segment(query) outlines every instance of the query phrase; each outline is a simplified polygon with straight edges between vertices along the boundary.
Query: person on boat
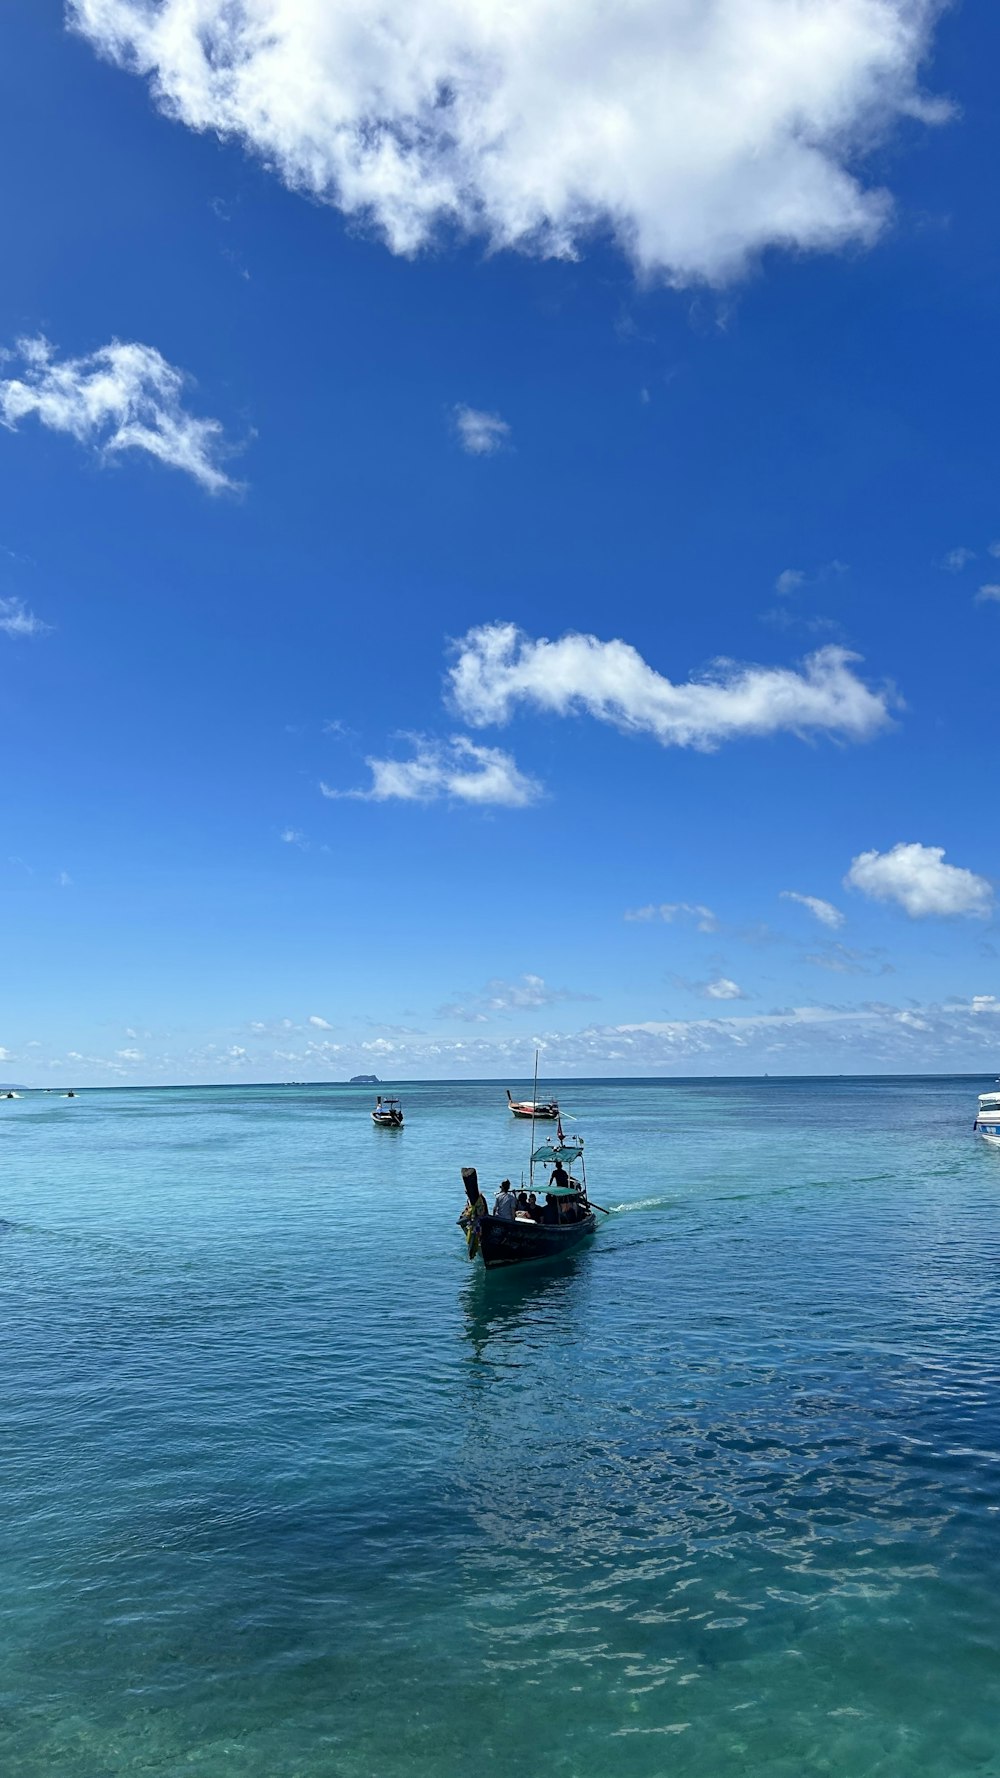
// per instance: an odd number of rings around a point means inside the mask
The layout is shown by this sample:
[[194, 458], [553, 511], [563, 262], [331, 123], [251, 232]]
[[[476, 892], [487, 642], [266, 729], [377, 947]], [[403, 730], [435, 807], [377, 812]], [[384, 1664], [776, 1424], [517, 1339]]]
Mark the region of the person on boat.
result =
[[541, 1220], [542, 1214], [542, 1210], [537, 1201], [536, 1192], [532, 1191], [528, 1193], [527, 1212], [536, 1222]]
[[570, 1178], [561, 1160], [557, 1160], [549, 1181], [550, 1186], [563, 1190], [567, 1189], [571, 1183]]
[[511, 1188], [509, 1179], [502, 1182], [493, 1206], [493, 1215], [501, 1219], [515, 1221], [517, 1201]]
[[560, 1220], [558, 1200], [550, 1193], [546, 1193], [546, 1201], [540, 1217], [541, 1222], [546, 1225], [557, 1224]]
[[527, 1191], [521, 1187], [516, 1196], [516, 1212], [518, 1216], [526, 1217], [530, 1215], [529, 1203]]

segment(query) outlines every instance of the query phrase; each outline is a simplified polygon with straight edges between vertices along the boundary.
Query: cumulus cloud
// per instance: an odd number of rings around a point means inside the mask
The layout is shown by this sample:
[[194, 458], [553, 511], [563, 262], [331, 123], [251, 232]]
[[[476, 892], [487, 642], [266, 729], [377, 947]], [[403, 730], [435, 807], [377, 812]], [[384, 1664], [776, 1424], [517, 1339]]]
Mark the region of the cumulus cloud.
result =
[[706, 983], [703, 990], [705, 997], [716, 1000], [727, 1000], [742, 999], [746, 997], [740, 987], [729, 978], [721, 977], [713, 981]]
[[876, 238], [892, 208], [889, 195], [863, 181], [860, 156], [901, 117], [940, 122], [948, 108], [921, 97], [917, 83], [938, 0], [640, 0], [623, 10], [592, 0], [508, 0], [508, 4], [456, 7], [451, 0], [398, 0], [391, 12], [356, 0], [68, 0], [68, 19], [100, 52], [149, 81], [159, 106], [188, 127], [241, 141], [291, 186], [374, 223], [395, 252], [412, 253], [445, 226], [485, 237], [491, 245], [566, 257], [577, 254], [595, 230], [610, 231], [637, 265], [681, 283], [731, 278], [765, 247], [827, 250]]
[[555, 641], [531, 639], [508, 622], [472, 628], [459, 644], [449, 676], [451, 697], [463, 718], [475, 726], [506, 722], [519, 703], [561, 716], [584, 711], [625, 731], [651, 733], [663, 746], [687, 746], [708, 750], [737, 737], [822, 732], [858, 741], [867, 739], [890, 722], [891, 691], [870, 689], [851, 668], [857, 657], [841, 647], [828, 646], [809, 656], [798, 670], [718, 661], [711, 675], [677, 685], [651, 667], [634, 647], [621, 640], [602, 641], [592, 635], [570, 633]]
[[462, 736], [454, 736], [446, 743], [417, 737], [414, 757], [400, 760], [370, 757], [365, 761], [373, 774], [371, 787], [342, 791], [321, 782], [320, 787], [323, 796], [371, 801], [399, 800], [425, 803], [445, 798], [482, 806], [526, 807], [543, 795], [540, 783], [520, 771], [511, 755], [500, 749], [479, 745]]
[[96, 447], [106, 459], [128, 450], [139, 450], [172, 467], [185, 471], [213, 494], [235, 486], [218, 461], [226, 449], [219, 421], [191, 416], [182, 403], [186, 377], [151, 346], [116, 341], [86, 356], [57, 360], [54, 349], [44, 337], [22, 338], [16, 346], [22, 374], [0, 380], [0, 421], [11, 430], [31, 414], [49, 428]]
[[468, 453], [474, 455], [493, 455], [504, 447], [509, 438], [510, 426], [500, 415], [460, 405], [454, 409], [454, 423], [462, 448]]
[[789, 568], [782, 571], [778, 576], [775, 582], [775, 591], [782, 596], [790, 595], [804, 583], [805, 575], [802, 570]]
[[988, 880], [967, 869], [944, 863], [944, 848], [927, 846], [917, 843], [899, 843], [886, 853], [871, 850], [855, 857], [844, 880], [846, 886], [858, 889], [875, 900], [898, 903], [911, 917], [940, 916], [988, 917], [993, 907], [993, 889]]
[[689, 917], [695, 921], [698, 932], [712, 933], [718, 930], [719, 920], [710, 908], [701, 904], [678, 903], [671, 904], [650, 904], [625, 911], [624, 919], [629, 922], [642, 922], [661, 921], [672, 924], [678, 918]]
[[28, 610], [22, 600], [16, 596], [0, 597], [0, 630], [12, 638], [25, 638], [39, 635], [48, 631], [51, 627]]
[[329, 1030], [333, 1029], [330, 1023], [322, 1017], [318, 1015], [309, 1015], [308, 1020], [308, 1024], [312, 1027], [324, 1030]]
[[781, 891], [781, 897], [802, 905], [822, 924], [831, 929], [836, 930], [843, 926], [845, 919], [844, 914], [832, 904], [820, 898], [792, 891]]

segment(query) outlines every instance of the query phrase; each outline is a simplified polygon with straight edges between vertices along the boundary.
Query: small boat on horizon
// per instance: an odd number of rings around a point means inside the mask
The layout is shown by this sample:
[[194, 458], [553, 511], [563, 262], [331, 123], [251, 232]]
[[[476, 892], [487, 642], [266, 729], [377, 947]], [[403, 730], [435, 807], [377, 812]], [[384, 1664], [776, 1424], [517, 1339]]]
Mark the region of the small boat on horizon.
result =
[[372, 1120], [376, 1127], [395, 1129], [402, 1129], [404, 1122], [401, 1102], [397, 1097], [379, 1095], [375, 1107], [371, 1113]]
[[559, 1116], [559, 1106], [556, 1100], [539, 1101], [535, 1099], [528, 1101], [514, 1101], [508, 1087], [507, 1092], [508, 1108], [515, 1118], [525, 1119], [533, 1121], [542, 1120], [556, 1121]]
[[978, 1095], [978, 1112], [973, 1128], [988, 1144], [1000, 1146], [1000, 1089]]

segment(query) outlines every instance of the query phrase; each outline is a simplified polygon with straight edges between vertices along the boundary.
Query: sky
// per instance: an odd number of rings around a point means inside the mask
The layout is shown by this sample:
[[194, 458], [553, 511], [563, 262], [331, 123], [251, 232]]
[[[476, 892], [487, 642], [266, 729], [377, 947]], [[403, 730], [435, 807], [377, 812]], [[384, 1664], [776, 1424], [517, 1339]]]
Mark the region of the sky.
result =
[[0, 290], [0, 738], [3, 796], [0, 1075], [28, 1085], [481, 1077], [527, 1082], [538, 1045], [541, 1076], [996, 1072], [1000, 1055], [1000, 870], [989, 808], [997, 729], [991, 662], [1000, 647], [1000, 214], [996, 203], [998, 14], [985, 0], [636, 0], [626, 13], [590, 0], [399, 0], [390, 18], [363, 0], [9, 0], [2, 23], [5, 270]]

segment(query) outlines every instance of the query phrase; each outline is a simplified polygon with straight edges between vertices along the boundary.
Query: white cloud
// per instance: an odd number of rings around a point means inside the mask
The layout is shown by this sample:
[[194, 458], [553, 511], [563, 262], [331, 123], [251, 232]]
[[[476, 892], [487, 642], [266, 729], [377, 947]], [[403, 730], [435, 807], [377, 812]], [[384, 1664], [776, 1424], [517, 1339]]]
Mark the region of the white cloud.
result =
[[73, 880], [70, 874], [64, 870], [60, 870], [55, 880], [58, 887], [65, 888], [72, 886]]
[[28, 610], [22, 600], [16, 596], [0, 597], [0, 630], [14, 638], [22, 638], [39, 635], [47, 632], [51, 627]]
[[766, 247], [827, 250], [876, 238], [892, 207], [888, 194], [863, 183], [859, 156], [903, 116], [938, 123], [949, 111], [921, 97], [916, 82], [938, 8], [933, 0], [635, 0], [624, 10], [593, 0], [522, 0], [458, 7], [453, 0], [398, 0], [391, 12], [358, 0], [68, 0], [68, 18], [96, 49], [149, 81], [160, 108], [195, 129], [239, 140], [290, 185], [376, 224], [394, 251], [408, 254], [428, 242], [442, 222], [506, 248], [573, 256], [596, 230], [609, 229], [636, 264], [680, 283], [731, 278]]
[[304, 832], [293, 827], [286, 827], [280, 831], [279, 838], [283, 843], [293, 845], [303, 850], [307, 849], [308, 842]]
[[16, 1059], [15, 1054], [5, 1047], [0, 1046], [0, 1062], [9, 1062]]
[[820, 898], [792, 891], [781, 891], [781, 897], [802, 905], [811, 912], [820, 923], [835, 931], [844, 925], [845, 915], [832, 904]]
[[144, 1056], [142, 1052], [136, 1048], [125, 1048], [115, 1052], [116, 1056], [122, 1061], [136, 1062], [144, 1060]]
[[152, 346], [116, 341], [86, 356], [57, 361], [50, 343], [40, 336], [18, 340], [17, 350], [22, 362], [22, 375], [0, 380], [0, 421], [13, 430], [24, 417], [35, 415], [43, 425], [95, 446], [107, 457], [126, 450], [139, 450], [172, 467], [185, 471], [213, 494], [236, 486], [218, 465], [225, 446], [219, 421], [192, 417], [181, 403], [186, 378]]
[[975, 596], [975, 602], [979, 603], [994, 602], [1000, 602], [1000, 584], [994, 583], [988, 583], [980, 586]]
[[971, 1003], [971, 1010], [976, 1016], [988, 1013], [1000, 1013], [1000, 999], [991, 994], [974, 996]]
[[703, 990], [705, 997], [716, 1000], [727, 1000], [742, 999], [746, 997], [738, 985], [729, 978], [721, 977], [716, 980], [706, 984]]
[[801, 569], [785, 569], [778, 576], [775, 582], [775, 591], [780, 595], [788, 595], [792, 593], [804, 583], [805, 575]]
[[699, 932], [712, 933], [718, 930], [718, 918], [710, 908], [701, 904], [678, 903], [672, 904], [648, 904], [642, 907], [625, 911], [624, 919], [629, 922], [648, 922], [658, 920], [671, 924], [679, 917], [688, 916], [694, 920]]
[[932, 915], [951, 916], [988, 917], [993, 905], [993, 889], [988, 880], [964, 868], [945, 864], [943, 847], [930, 847], [917, 843], [899, 843], [883, 855], [873, 849], [855, 857], [844, 880], [846, 886], [856, 888], [875, 900], [896, 902], [913, 918]]
[[430, 802], [444, 797], [481, 806], [524, 807], [536, 801], [543, 792], [539, 783], [520, 771], [509, 754], [499, 749], [478, 745], [459, 735], [444, 743], [417, 737], [415, 755], [407, 760], [369, 758], [365, 761], [371, 770], [373, 781], [369, 789], [338, 790], [321, 781], [320, 790], [325, 797], [381, 801], [393, 799], [415, 802]]
[[454, 422], [462, 447], [467, 453], [475, 455], [493, 455], [504, 447], [509, 438], [510, 426], [500, 415], [460, 405], [454, 409]]
[[888, 724], [892, 692], [871, 689], [850, 668], [856, 656], [839, 647], [827, 646], [805, 659], [800, 670], [718, 661], [711, 677], [675, 684], [648, 665], [635, 648], [621, 640], [605, 642], [591, 635], [571, 633], [556, 641], [531, 639], [508, 622], [471, 629], [460, 643], [449, 676], [452, 698], [463, 717], [475, 726], [506, 722], [519, 702], [562, 716], [583, 710], [626, 731], [652, 733], [662, 745], [690, 746], [708, 750], [731, 738], [787, 732], [803, 735], [812, 730], [863, 741]]
[[940, 565], [948, 572], [955, 573], [962, 571], [967, 564], [976, 558], [976, 551], [964, 546], [958, 546], [947, 552]]
[[309, 1015], [308, 1020], [308, 1024], [313, 1027], [323, 1030], [329, 1030], [333, 1029], [330, 1023], [322, 1017], [318, 1015]]

